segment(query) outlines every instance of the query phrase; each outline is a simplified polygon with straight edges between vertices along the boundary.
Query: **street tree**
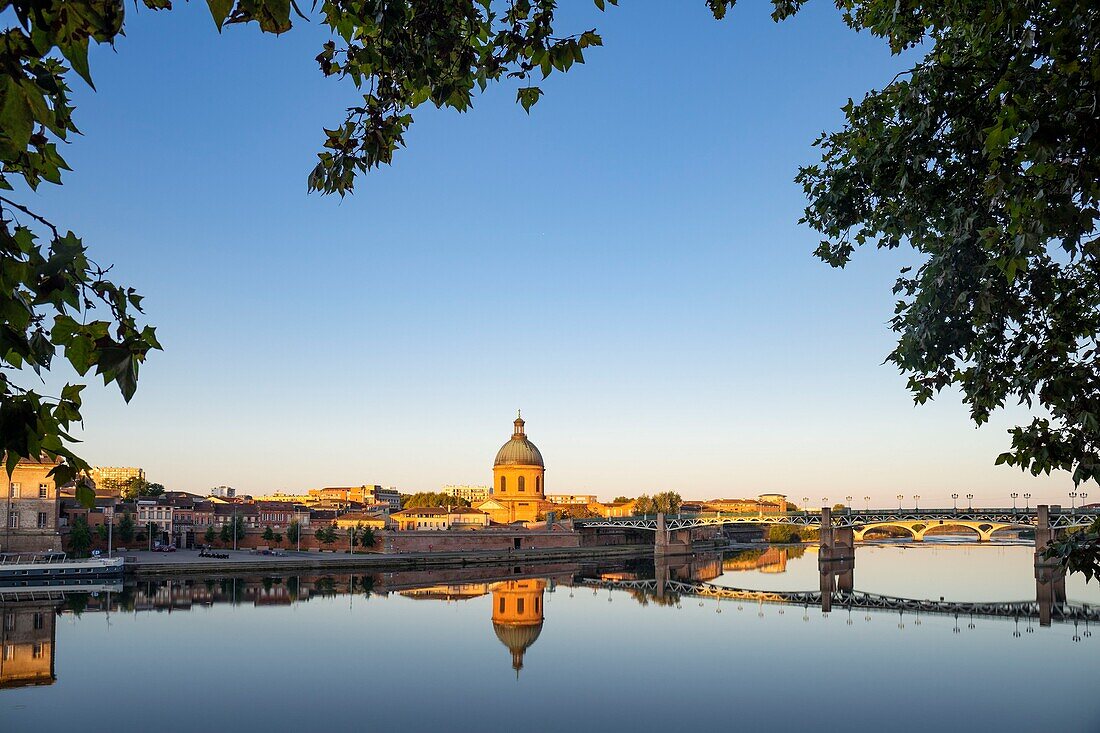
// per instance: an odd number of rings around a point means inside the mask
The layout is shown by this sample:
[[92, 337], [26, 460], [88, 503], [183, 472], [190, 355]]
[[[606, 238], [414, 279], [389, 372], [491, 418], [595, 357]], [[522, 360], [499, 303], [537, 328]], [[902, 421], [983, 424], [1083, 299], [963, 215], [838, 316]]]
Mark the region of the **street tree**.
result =
[[87, 553], [91, 545], [92, 539], [92, 534], [86, 519], [82, 516], [78, 516], [74, 521], [68, 536], [70, 549], [73, 554], [77, 556], [82, 556]]
[[123, 512], [118, 524], [118, 533], [121, 541], [129, 543], [134, 539], [134, 523], [133, 516], [128, 512]]

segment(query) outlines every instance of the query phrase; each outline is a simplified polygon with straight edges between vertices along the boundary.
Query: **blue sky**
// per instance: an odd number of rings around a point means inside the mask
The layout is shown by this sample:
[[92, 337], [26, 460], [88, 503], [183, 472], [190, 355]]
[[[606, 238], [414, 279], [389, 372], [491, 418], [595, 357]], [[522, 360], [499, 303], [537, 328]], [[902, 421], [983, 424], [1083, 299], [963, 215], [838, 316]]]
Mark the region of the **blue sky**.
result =
[[40, 191], [30, 202], [83, 236], [100, 262], [114, 262], [117, 278], [140, 289], [165, 349], [146, 362], [137, 398], [127, 407], [113, 390], [87, 389], [85, 453], [96, 465], [138, 465], [171, 488], [199, 491], [224, 483], [254, 493], [366, 482], [424, 491], [446, 483], [489, 483], [494, 452], [509, 435], [517, 407], [548, 462], [547, 490], [626, 495], [668, 489], [701, 498], [775, 491], [835, 501], [847, 494], [891, 501], [898, 492], [942, 504], [953, 490], [1002, 505], [1013, 490], [1067, 503], [1068, 476], [1034, 479], [992, 463], [1017, 412], [976, 431], [955, 395], [916, 409], [904, 389], [904, 379], [882, 362], [890, 348], [891, 284], [912, 253], [861, 252], [847, 271], [834, 271], [810, 256], [817, 237], [797, 222], [805, 200], [793, 179], [798, 165], [814, 161], [813, 137], [840, 124], [843, 102], [885, 83], [903, 66], [878, 40], [849, 31], [828, 3], [810, 4], [796, 19], [775, 25], [764, 3], [743, 4], [718, 24], [700, 2], [626, 1], [603, 15], [578, 1], [561, 18], [562, 28], [598, 28], [606, 45], [587, 54], [588, 63], [542, 84], [545, 96], [528, 117], [515, 102], [513, 84], [489, 89], [466, 114], [422, 108], [394, 167], [364, 176], [349, 199], [306, 194], [306, 180], [326, 126], [334, 126], [357, 97], [352, 86], [323, 78], [312, 60], [327, 34], [314, 22], [276, 39], [244, 26], [217, 33], [203, 3], [180, 4], [171, 13], [131, 12], [124, 40], [91, 53], [96, 92], [74, 79], [78, 126], [85, 132], [65, 152], [73, 169], [63, 187]]

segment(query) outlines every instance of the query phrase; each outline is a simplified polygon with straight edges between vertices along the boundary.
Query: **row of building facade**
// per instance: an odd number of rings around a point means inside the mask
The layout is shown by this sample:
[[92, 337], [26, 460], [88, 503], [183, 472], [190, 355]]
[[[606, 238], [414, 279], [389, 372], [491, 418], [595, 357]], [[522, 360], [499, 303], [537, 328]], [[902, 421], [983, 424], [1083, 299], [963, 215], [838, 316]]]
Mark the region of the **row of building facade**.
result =
[[[635, 513], [635, 501], [601, 502], [593, 494], [557, 494], [546, 492], [543, 455], [526, 435], [524, 419], [517, 415], [511, 439], [500, 448], [493, 463], [493, 486], [444, 486], [442, 493], [456, 498], [455, 506], [401, 509], [401, 496], [396, 488], [370, 484], [313, 489], [303, 494], [277, 493], [255, 499], [238, 495], [228, 486], [215, 487], [208, 496], [172, 491], [157, 496], [123, 500], [120, 490], [134, 479], [145, 480], [144, 470], [134, 467], [96, 467], [91, 478], [98, 479], [95, 508], [84, 508], [75, 499], [73, 490], [58, 489], [49, 474], [57, 462], [21, 460], [7, 480], [1, 519], [4, 532], [0, 537], [1, 551], [38, 551], [61, 548], [60, 534], [81, 515], [90, 526], [117, 524], [119, 514], [130, 513], [137, 530], [148, 535], [147, 539], [189, 548], [203, 543], [211, 528], [217, 531], [238, 520], [248, 532], [268, 529], [283, 534], [294, 521], [304, 530], [312, 526], [365, 527], [382, 530], [409, 531], [479, 530], [496, 525], [530, 525], [552, 516], [629, 516]], [[683, 504], [683, 511], [706, 511], [776, 513], [788, 510], [784, 495], [770, 494], [754, 499], [721, 499]], [[472, 507], [457, 506], [467, 501]]]

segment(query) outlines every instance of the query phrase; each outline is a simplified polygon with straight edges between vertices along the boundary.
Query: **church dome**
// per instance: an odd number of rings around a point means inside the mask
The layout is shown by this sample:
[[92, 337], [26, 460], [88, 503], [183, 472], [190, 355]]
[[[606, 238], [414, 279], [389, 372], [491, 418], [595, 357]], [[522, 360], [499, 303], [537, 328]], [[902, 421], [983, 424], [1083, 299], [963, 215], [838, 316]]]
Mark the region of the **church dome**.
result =
[[525, 423], [520, 416], [514, 422], [515, 427], [513, 437], [499, 449], [494, 462], [494, 466], [509, 465], [532, 466], [544, 467], [543, 458], [539, 450], [526, 436], [524, 430]]

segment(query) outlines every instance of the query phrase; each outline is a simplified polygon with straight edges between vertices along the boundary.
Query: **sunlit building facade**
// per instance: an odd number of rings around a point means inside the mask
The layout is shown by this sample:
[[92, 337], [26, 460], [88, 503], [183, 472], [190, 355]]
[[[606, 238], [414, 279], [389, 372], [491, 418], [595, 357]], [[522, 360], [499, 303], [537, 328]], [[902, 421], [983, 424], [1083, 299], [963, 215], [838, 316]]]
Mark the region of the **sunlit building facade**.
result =
[[496, 456], [493, 469], [494, 480], [492, 497], [476, 507], [489, 514], [494, 522], [503, 523], [535, 521], [550, 504], [546, 501], [544, 484], [545, 468], [541, 452], [525, 435], [525, 423], [521, 416], [516, 417], [512, 438], [501, 447]]

